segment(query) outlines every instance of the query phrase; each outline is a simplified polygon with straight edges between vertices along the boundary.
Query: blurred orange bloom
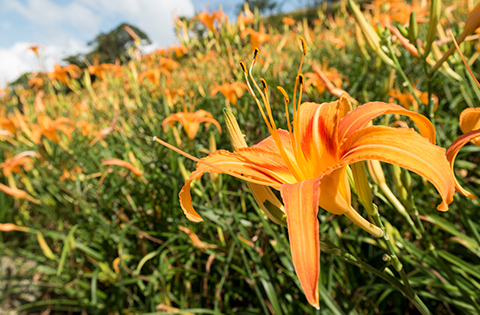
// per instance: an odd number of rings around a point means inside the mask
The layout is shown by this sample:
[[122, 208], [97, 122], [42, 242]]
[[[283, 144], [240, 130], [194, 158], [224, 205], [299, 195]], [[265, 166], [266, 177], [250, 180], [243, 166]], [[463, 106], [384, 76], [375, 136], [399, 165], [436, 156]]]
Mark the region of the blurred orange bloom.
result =
[[230, 103], [234, 105], [238, 104], [237, 103], [237, 98], [239, 98], [243, 95], [244, 91], [248, 88], [246, 84], [242, 82], [236, 82], [229, 84], [230, 83], [225, 83], [221, 85], [214, 87], [211, 93], [212, 97], [216, 97], [214, 96], [219, 92], [223, 94], [225, 98], [227, 98]]
[[217, 21], [217, 25], [220, 26], [223, 20], [228, 20], [228, 18], [222, 11], [218, 10], [212, 13], [204, 12], [198, 13], [196, 17], [193, 19], [197, 19], [211, 31], [214, 32], [215, 30], [215, 26], [214, 22]]
[[290, 26], [295, 25], [296, 22], [295, 19], [294, 19], [290, 17], [283, 17], [282, 20], [283, 23]]
[[29, 157], [36, 157], [37, 153], [33, 151], [25, 151], [16, 155], [11, 158], [6, 159], [4, 163], [0, 163], [0, 168], [3, 168], [3, 173], [5, 177], [9, 177], [11, 173], [17, 173], [17, 174], [21, 172], [21, 167], [24, 167], [25, 171], [30, 171], [33, 166], [33, 161]]
[[270, 35], [266, 34], [267, 33], [258, 32], [250, 28], [246, 28], [245, 30], [241, 32], [240, 36], [243, 40], [246, 36], [250, 35], [250, 42], [252, 49], [260, 47], [263, 43], [268, 42], [272, 39], [271, 38]]
[[[71, 64], [64, 67], [61, 66], [57, 64], [53, 66], [55, 67], [53, 72], [49, 72], [47, 73], [48, 77], [52, 80], [57, 80], [67, 85], [68, 85], [70, 79], [74, 79], [78, 78], [81, 74], [81, 70], [78, 66]], [[68, 74], [69, 76], [66, 75]]]
[[[418, 107], [419, 105], [414, 96], [407, 91], [409, 90], [404, 90], [404, 93], [401, 93], [400, 90], [395, 88], [396, 89], [392, 89], [387, 93], [390, 97], [389, 102], [393, 103], [397, 100], [399, 104], [408, 109], [410, 109], [410, 106], [413, 106], [414, 111], [418, 112]], [[415, 94], [424, 105], [428, 105], [429, 103], [428, 96], [428, 92], [422, 92], [414, 88]], [[439, 103], [438, 97], [432, 94], [432, 98], [434, 99], [435, 105], [434, 111], [438, 106], [438, 101]]]
[[182, 45], [178, 45], [180, 46], [173, 46], [169, 48], [169, 51], [173, 51], [174, 52], [176, 57], [179, 58], [183, 57], [184, 55], [188, 53], [188, 49], [184, 46]]
[[27, 48], [27, 49], [33, 51], [38, 58], [39, 54], [39, 51], [40, 45], [32, 45], [28, 47]]
[[123, 160], [122, 160], [115, 158], [111, 158], [109, 159], [105, 159], [102, 161], [102, 165], [105, 165], [114, 166], [112, 165], [124, 167], [132, 172], [134, 176], [138, 177], [142, 176], [143, 172], [132, 164]]
[[207, 127], [211, 124], [214, 124], [221, 134], [222, 130], [218, 121], [213, 118], [212, 114], [204, 110], [199, 110], [195, 112], [189, 112], [185, 111], [172, 114], [165, 118], [161, 124], [165, 131], [167, 126], [173, 126], [175, 122], [179, 122], [183, 127], [189, 139], [194, 139], [197, 133], [201, 123], [205, 123]]
[[42, 115], [37, 117], [37, 120], [39, 124], [34, 130], [34, 138], [37, 144], [40, 140], [41, 135], [43, 135], [53, 142], [58, 143], [60, 142], [60, 138], [57, 130], [63, 132], [71, 140], [71, 134], [73, 131], [73, 123], [71, 119], [64, 117], [60, 117], [54, 120], [47, 116]]
[[254, 23], [255, 17], [254, 15], [249, 8], [248, 3], [249, 2], [245, 2], [244, 7], [244, 11], [240, 13], [237, 17], [237, 24], [241, 30], [245, 29], [246, 26]]
[[33, 88], [38, 89], [42, 87], [43, 87], [43, 81], [41, 77], [35, 76], [28, 81], [28, 85], [31, 87], [35, 87]]
[[[315, 72], [309, 72], [304, 74], [306, 79], [305, 84], [305, 90], [312, 85], [316, 88], [319, 94], [322, 95], [326, 90], [326, 86], [323, 81]], [[328, 80], [334, 84], [336, 88], [341, 88], [343, 83], [342, 78], [343, 76], [334, 68], [329, 68], [327, 69], [323, 69], [322, 72]]]

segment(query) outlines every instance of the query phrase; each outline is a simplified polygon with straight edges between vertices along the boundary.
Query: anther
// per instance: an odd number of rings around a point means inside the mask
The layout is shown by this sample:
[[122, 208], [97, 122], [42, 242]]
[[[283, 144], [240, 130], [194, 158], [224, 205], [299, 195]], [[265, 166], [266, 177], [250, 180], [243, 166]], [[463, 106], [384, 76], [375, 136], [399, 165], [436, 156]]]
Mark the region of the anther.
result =
[[284, 87], [278, 86], [277, 89], [282, 93], [284, 98], [287, 103], [289, 103], [289, 98], [286, 92], [283, 88]]
[[257, 48], [256, 47], [254, 51], [253, 64], [254, 64], [256, 63], [257, 55], [258, 57], [259, 49]]
[[260, 80], [265, 91], [268, 92], [268, 89], [266, 81], [262, 78]]
[[246, 67], [243, 61], [240, 61], [240, 65], [242, 69], [243, 72], [248, 75]]
[[298, 77], [300, 86], [301, 85], [305, 84], [304, 83], [304, 78], [303, 74], [299, 74]]
[[302, 44], [303, 53], [304, 57], [307, 53], [307, 48], [306, 43], [304, 38], [300, 36], [300, 38], [299, 38]]

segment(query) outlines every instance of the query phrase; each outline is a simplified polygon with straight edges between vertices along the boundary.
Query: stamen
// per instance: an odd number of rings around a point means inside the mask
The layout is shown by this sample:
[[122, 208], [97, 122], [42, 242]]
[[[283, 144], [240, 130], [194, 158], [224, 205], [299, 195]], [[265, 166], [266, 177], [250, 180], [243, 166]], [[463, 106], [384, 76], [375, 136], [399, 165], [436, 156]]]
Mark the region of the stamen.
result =
[[305, 39], [301, 36], [299, 38], [302, 44], [303, 54], [305, 57], [307, 53], [307, 48]]
[[248, 73], [245, 65], [243, 61], [240, 61], [240, 65], [245, 75], [248, 77]]
[[270, 104], [265, 94], [261, 91], [252, 74], [252, 70], [258, 56], [259, 49], [256, 49], [254, 53], [254, 57], [251, 64], [249, 68], [249, 73], [251, 80], [261, 97], [266, 109], [268, 117], [268, 120], [260, 103], [256, 97], [250, 85], [247, 77], [246, 77], [250, 92], [254, 97], [270, 132], [275, 143], [282, 157], [290, 171], [298, 181], [304, 180], [302, 172], [298, 168], [294, 166], [292, 162], [286, 153], [277, 130], [273, 117]]
[[254, 52], [254, 56], [252, 62], [252, 66], [256, 63], [257, 55], [258, 57], [259, 49], [257, 48], [255, 48]]

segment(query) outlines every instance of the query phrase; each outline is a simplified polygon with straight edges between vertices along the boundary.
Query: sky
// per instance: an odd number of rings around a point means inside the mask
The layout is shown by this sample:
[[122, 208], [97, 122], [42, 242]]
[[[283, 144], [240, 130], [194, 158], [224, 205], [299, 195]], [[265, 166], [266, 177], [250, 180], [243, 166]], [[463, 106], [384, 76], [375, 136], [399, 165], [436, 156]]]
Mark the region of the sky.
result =
[[[101, 32], [107, 32], [124, 22], [129, 23], [140, 28], [149, 36], [153, 43], [152, 48], [168, 47], [177, 43], [174, 31], [172, 19], [174, 15], [193, 17], [196, 13], [208, 9], [213, 12], [220, 4], [225, 12], [234, 20], [237, 11], [236, 7], [244, 1], [242, 0], [102, 0], [0, 0], [0, 88], [5, 87], [6, 82], [11, 82], [25, 72], [30, 72], [50, 70], [66, 56], [89, 51], [88, 42]], [[290, 10], [302, 5], [302, 0], [288, 1], [282, 6], [282, 10]], [[41, 63], [37, 58], [27, 47], [34, 44], [41, 44]]]

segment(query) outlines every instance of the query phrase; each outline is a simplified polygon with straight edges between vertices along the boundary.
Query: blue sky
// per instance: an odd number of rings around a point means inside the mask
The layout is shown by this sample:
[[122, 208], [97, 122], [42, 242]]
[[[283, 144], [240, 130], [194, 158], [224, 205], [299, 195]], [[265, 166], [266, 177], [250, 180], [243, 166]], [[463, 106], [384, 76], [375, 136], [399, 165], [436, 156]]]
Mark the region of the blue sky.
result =
[[[220, 4], [223, 9], [231, 18], [235, 19], [236, 7], [244, 1], [242, 0], [103, 0], [0, 0], [0, 87], [4, 86], [5, 82], [13, 80], [25, 71], [39, 71], [52, 69], [54, 63], [59, 63], [64, 56], [88, 50], [86, 43], [101, 32], [107, 32], [123, 22], [129, 23], [138, 27], [147, 33], [154, 43], [153, 48], [170, 46], [176, 43], [172, 20], [173, 14], [188, 16], [193, 16], [196, 12], [203, 11], [207, 8], [211, 11], [216, 10]], [[25, 49], [32, 44], [42, 44], [42, 62], [40, 63], [30, 50]], [[285, 2], [282, 8], [287, 11], [303, 5], [308, 0], [291, 0]]]

